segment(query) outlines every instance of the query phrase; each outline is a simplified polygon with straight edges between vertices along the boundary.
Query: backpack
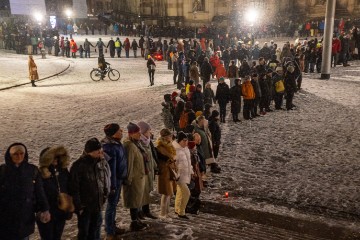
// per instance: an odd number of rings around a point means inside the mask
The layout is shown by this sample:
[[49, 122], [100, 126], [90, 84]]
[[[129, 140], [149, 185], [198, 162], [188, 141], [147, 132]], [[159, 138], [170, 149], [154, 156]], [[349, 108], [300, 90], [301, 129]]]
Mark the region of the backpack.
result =
[[186, 128], [188, 124], [188, 112], [183, 111], [180, 116], [179, 123], [179, 128], [182, 129]]
[[277, 93], [281, 93], [284, 92], [285, 88], [284, 85], [284, 81], [282, 80], [280, 80], [276, 82], [275, 85], [275, 90]]

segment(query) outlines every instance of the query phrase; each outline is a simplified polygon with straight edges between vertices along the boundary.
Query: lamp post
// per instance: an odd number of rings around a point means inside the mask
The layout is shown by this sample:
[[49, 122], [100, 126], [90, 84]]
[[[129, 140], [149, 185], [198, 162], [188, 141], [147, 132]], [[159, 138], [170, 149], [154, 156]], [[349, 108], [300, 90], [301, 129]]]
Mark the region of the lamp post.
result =
[[43, 18], [43, 15], [41, 13], [37, 12], [34, 14], [34, 18], [35, 17], [37, 24], [38, 22], [39, 28], [40, 38], [42, 41], [42, 30], [41, 26]]
[[[67, 9], [66, 8], [65, 13], [67, 17], [68, 23], [71, 24], [72, 9], [71, 11], [71, 9]], [[69, 35], [70, 35], [70, 39], [72, 39], [72, 33], [71, 28], [67, 30], [70, 30]], [[66, 27], [67, 29], [67, 26]]]

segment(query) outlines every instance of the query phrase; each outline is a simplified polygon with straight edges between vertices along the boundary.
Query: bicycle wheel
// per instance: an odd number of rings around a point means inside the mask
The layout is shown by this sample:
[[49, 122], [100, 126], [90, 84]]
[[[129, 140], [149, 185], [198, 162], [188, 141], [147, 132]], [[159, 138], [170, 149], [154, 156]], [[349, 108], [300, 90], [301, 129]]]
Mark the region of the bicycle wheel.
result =
[[115, 69], [111, 69], [110, 71], [109, 69], [108, 75], [109, 79], [113, 81], [117, 81], [120, 77], [120, 73], [119, 71]]
[[93, 81], [100, 81], [101, 79], [101, 73], [98, 69], [94, 69], [90, 72], [90, 76]]

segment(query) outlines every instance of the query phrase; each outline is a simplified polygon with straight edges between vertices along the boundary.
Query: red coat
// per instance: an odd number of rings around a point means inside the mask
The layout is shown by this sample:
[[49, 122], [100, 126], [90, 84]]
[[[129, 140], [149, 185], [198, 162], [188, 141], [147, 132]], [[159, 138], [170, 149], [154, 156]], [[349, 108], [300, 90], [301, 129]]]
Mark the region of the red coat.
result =
[[335, 54], [340, 52], [341, 50], [341, 42], [340, 40], [336, 38], [337, 39], [333, 39], [332, 44], [332, 53]]
[[70, 48], [72, 53], [76, 53], [78, 49], [76, 42], [73, 40], [71, 40], [70, 44]]

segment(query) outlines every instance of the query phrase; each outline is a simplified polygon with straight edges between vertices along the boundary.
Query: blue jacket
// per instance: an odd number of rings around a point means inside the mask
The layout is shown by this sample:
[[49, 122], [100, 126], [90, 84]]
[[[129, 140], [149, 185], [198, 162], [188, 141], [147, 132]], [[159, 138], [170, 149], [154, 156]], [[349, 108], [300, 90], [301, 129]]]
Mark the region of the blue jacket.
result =
[[127, 159], [126, 152], [121, 142], [115, 140], [110, 137], [106, 137], [101, 141], [103, 148], [104, 152], [108, 155], [108, 163], [110, 168], [111, 174], [111, 189], [120, 188], [121, 186], [122, 181], [126, 179], [127, 177]]

